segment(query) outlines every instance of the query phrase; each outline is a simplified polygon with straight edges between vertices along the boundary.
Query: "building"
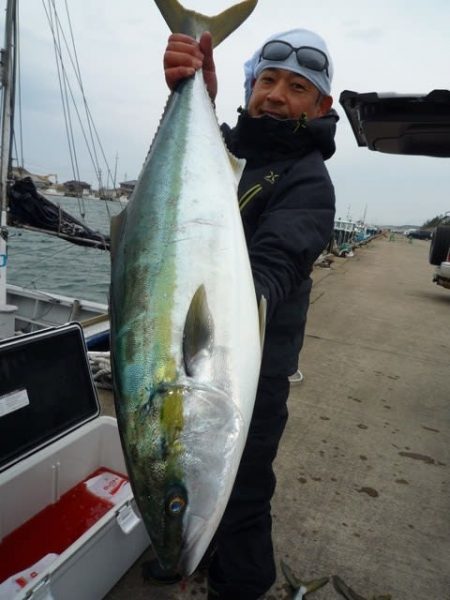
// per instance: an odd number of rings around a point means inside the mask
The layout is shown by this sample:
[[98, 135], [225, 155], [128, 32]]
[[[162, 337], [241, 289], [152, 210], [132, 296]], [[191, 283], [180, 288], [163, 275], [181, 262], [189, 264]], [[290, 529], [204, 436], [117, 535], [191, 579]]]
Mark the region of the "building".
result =
[[85, 182], [81, 181], [72, 180], [63, 183], [64, 191], [67, 196], [80, 196], [87, 193], [90, 193], [91, 189], [91, 185]]
[[119, 191], [120, 195], [124, 195], [128, 197], [131, 195], [137, 182], [137, 180], [128, 180], [130, 181], [121, 182], [119, 185]]

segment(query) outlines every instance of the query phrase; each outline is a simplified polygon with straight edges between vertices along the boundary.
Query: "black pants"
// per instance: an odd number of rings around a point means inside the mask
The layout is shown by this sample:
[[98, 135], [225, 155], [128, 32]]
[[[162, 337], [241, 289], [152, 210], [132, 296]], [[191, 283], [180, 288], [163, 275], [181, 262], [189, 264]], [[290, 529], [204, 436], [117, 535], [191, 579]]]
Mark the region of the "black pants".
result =
[[212, 589], [218, 593], [220, 600], [256, 600], [269, 589], [276, 579], [276, 574], [271, 534], [272, 526], [270, 501], [275, 489], [275, 477], [272, 466], [287, 419], [288, 413], [286, 403], [289, 392], [289, 383], [287, 377], [260, 377], [254, 411], [246, 444], [232, 493], [215, 539], [217, 549], [209, 568], [209, 581]]

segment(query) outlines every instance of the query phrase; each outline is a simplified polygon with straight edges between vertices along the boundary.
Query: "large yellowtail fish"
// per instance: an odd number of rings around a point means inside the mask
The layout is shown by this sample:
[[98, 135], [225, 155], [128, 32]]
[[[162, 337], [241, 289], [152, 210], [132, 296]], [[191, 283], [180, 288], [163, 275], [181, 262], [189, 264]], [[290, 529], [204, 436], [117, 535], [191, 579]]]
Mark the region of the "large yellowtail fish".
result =
[[[260, 323], [252, 277], [236, 196], [237, 185], [244, 165], [229, 154], [223, 142], [214, 110], [200, 71], [195, 76], [182, 82], [170, 97], [132, 197], [125, 210], [112, 222], [111, 345], [116, 410], [123, 448], [134, 494], [156, 553], [163, 568], [186, 576], [193, 572], [204, 553], [220, 521], [236, 475], [251, 418], [260, 367], [261, 347]], [[209, 29], [216, 46], [252, 12], [258, 0], [247, 0], [212, 18], [185, 9], [176, 0], [155, 0], [171, 30], [197, 36]]]

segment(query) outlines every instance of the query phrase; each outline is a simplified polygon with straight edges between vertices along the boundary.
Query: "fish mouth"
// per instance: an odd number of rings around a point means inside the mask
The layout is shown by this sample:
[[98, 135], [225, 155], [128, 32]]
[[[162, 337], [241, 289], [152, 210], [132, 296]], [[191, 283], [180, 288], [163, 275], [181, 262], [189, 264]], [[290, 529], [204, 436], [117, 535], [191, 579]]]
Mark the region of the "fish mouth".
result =
[[187, 520], [183, 525], [182, 543], [178, 550], [172, 549], [171, 551], [166, 547], [158, 547], [153, 544], [153, 549], [157, 557], [162, 572], [161, 577], [165, 579], [169, 579], [177, 577], [188, 577], [194, 572], [204, 555], [208, 547], [213, 536], [214, 530], [208, 525], [207, 520], [199, 516], [194, 515], [190, 515]]
[[189, 519], [189, 525], [185, 533], [185, 539], [178, 564], [177, 568], [180, 573], [186, 576], [190, 576], [198, 566], [206, 551], [212, 538], [213, 532], [210, 531], [204, 518], [192, 514]]

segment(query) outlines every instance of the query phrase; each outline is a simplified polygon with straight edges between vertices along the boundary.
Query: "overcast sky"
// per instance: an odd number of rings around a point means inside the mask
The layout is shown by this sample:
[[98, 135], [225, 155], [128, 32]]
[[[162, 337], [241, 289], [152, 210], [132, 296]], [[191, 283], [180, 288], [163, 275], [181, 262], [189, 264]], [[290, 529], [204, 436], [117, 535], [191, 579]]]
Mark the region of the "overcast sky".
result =
[[[338, 102], [341, 91], [371, 92], [425, 93], [437, 88], [450, 89], [450, 70], [448, 64], [450, 53], [450, 0], [352, 0], [340, 1], [259, 0], [257, 7], [248, 20], [216, 50], [216, 64], [219, 80], [219, 95], [216, 103], [219, 120], [233, 124], [236, 119], [236, 109], [243, 101], [243, 63], [270, 34], [299, 26], [315, 30], [325, 38], [334, 60], [335, 74], [333, 85], [334, 105], [341, 117], [338, 127], [336, 155], [327, 163], [336, 188], [338, 216], [360, 218], [366, 213], [366, 221], [378, 225], [422, 224], [426, 220], [450, 210], [450, 159], [385, 155], [357, 147], [348, 122]], [[137, 178], [168, 96], [162, 73], [162, 57], [169, 31], [153, 0], [54, 0], [62, 22], [66, 22], [65, 1], [68, 5], [87, 100], [112, 173], [117, 161], [117, 181]], [[60, 182], [73, 178], [65, 132], [51, 33], [41, 0], [20, 0], [21, 60], [21, 88], [24, 161], [27, 168], [40, 174], [57, 173]], [[184, 6], [213, 15], [230, 6], [233, 0], [183, 0]], [[85, 146], [78, 141], [77, 150], [80, 178], [97, 187], [95, 173]]]

